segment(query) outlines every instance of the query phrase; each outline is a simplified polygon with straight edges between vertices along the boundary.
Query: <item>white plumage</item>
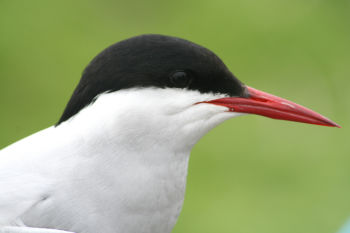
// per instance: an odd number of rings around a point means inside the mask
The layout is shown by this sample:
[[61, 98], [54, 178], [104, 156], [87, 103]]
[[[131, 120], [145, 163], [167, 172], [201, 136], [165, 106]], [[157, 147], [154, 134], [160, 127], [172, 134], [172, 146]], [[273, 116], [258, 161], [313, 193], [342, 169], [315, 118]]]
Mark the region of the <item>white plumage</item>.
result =
[[[225, 95], [203, 94], [196, 91], [181, 89], [140, 88], [123, 90], [116, 92], [99, 95], [95, 102], [84, 109], [71, 119], [55, 127], [51, 127], [26, 138], [0, 151], [0, 229], [4, 232], [23, 232], [27, 233], [43, 232], [39, 228], [50, 228], [74, 232], [95, 233], [165, 233], [171, 231], [181, 210], [185, 191], [188, 161], [192, 146], [208, 131], [225, 120], [240, 115], [239, 113], [228, 112], [226, 107], [209, 104], [194, 104], [201, 101], [221, 98]], [[22, 224], [22, 228], [10, 227]]]

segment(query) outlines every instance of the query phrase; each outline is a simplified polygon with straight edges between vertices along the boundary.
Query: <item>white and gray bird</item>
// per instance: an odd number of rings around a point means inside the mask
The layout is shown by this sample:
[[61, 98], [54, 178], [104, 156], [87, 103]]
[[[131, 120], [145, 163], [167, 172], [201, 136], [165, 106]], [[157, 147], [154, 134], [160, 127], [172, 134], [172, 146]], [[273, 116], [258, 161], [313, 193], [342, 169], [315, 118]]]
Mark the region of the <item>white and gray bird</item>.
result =
[[81, 79], [57, 124], [23, 139], [5, 148], [0, 151], [0, 233], [54, 233], [65, 232], [88, 233], [169, 233], [175, 225], [183, 204], [185, 191], [188, 162], [191, 149], [201, 137], [214, 127], [226, 120], [244, 114], [257, 114], [273, 118], [322, 125], [339, 127], [336, 123], [308, 109], [289, 101], [246, 86], [237, 79], [214, 53], [205, 48], [183, 39], [159, 35], [143, 35], [125, 40], [110, 46], [94, 58], [84, 71]]

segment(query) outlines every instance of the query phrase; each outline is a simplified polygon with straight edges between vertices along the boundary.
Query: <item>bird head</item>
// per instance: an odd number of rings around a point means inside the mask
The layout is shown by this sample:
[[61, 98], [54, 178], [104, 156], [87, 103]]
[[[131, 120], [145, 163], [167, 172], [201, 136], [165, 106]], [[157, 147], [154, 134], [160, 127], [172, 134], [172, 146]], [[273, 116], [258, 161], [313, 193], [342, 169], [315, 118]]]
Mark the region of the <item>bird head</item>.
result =
[[208, 131], [225, 120], [245, 114], [254, 114], [281, 120], [293, 121], [326, 126], [339, 127], [337, 124], [315, 112], [292, 102], [245, 85], [234, 76], [217, 55], [209, 50], [192, 42], [178, 38], [159, 35], [142, 35], [119, 42], [107, 48], [94, 58], [86, 68], [57, 126], [76, 121], [80, 121], [83, 128], [89, 128], [102, 127], [111, 128], [115, 131], [126, 132], [128, 140], [134, 143], [140, 140], [159, 141], [160, 139], [175, 144], [184, 143], [191, 147]]

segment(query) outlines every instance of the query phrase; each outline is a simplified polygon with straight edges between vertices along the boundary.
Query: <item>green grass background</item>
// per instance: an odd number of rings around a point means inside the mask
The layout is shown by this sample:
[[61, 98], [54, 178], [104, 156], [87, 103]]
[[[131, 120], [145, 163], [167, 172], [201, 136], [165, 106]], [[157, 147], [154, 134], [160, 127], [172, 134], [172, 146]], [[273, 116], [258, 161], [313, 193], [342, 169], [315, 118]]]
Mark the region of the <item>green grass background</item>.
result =
[[349, 139], [350, 95], [349, 63], [350, 59], [350, 2], [346, 0], [241, 0], [191, 1], [187, 0], [167, 1], [156, 0], [144, 1], [70, 0], [50, 1], [42, 0], [20, 1], [0, 0], [0, 148], [53, 124], [57, 121], [77, 82], [85, 65], [100, 51], [111, 44], [129, 37], [145, 33], [158, 33], [186, 38], [209, 48], [219, 55], [238, 78], [249, 85], [292, 100], [309, 107], [333, 119], [344, 128], [339, 129], [272, 120], [256, 116], [245, 116], [228, 121], [206, 135], [195, 147], [191, 156], [185, 205], [173, 233], [335, 233], [350, 215], [350, 143]]

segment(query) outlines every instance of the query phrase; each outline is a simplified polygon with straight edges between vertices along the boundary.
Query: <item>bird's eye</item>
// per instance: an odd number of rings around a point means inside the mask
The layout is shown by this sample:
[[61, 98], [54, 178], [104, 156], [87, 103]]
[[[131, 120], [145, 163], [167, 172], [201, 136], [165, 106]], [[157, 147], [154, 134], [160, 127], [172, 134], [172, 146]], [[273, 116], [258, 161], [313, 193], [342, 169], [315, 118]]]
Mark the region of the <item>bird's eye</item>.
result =
[[183, 71], [176, 71], [170, 75], [170, 80], [172, 84], [176, 87], [183, 88], [187, 87], [191, 84], [192, 80], [192, 79], [191, 75], [187, 72]]

